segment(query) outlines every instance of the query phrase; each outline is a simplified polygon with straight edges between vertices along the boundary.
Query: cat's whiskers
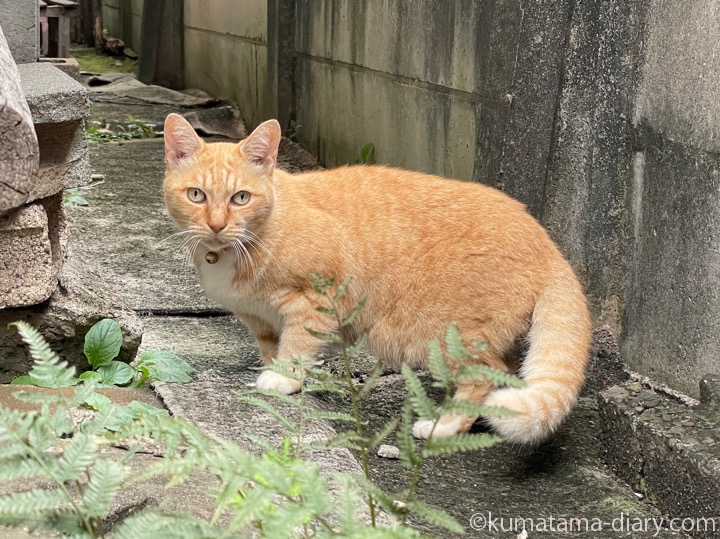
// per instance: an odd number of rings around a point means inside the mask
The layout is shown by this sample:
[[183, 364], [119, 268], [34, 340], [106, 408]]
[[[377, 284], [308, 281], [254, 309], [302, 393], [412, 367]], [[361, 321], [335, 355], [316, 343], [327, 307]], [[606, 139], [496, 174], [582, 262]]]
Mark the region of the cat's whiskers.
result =
[[169, 235], [155, 244], [154, 247], [157, 248], [159, 247], [163, 244], [172, 239], [176, 239], [180, 236], [187, 234], [192, 234], [194, 231], [190, 229], [185, 229], [187, 230], [182, 230]]
[[236, 251], [239, 255], [242, 254], [241, 259], [247, 263], [247, 266], [251, 273], [255, 271], [254, 262], [252, 257], [249, 251], [244, 244], [239, 238], [233, 238], [233, 245]]

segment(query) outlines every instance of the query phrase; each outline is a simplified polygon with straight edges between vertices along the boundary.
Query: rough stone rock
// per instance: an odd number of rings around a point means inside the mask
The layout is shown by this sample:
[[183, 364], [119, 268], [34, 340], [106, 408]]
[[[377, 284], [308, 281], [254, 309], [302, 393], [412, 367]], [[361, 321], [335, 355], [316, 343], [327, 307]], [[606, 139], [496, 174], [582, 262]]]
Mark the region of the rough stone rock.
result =
[[[686, 518], [702, 523], [700, 519], [714, 517], [720, 513], [720, 411], [710, 406], [688, 406], [671, 397], [658, 392], [638, 388], [631, 383], [621, 387], [617, 386], [599, 393], [599, 411], [604, 458], [612, 470], [643, 496], [652, 500], [669, 517]], [[708, 522], [708, 528], [700, 527], [693, 529], [693, 537], [717, 537], [716, 522]]]
[[0, 21], [14, 59], [17, 64], [37, 61], [38, 55], [38, 0], [0, 0]]
[[81, 84], [49, 63], [19, 64], [18, 69], [30, 110], [35, 124], [56, 123], [84, 119], [90, 115], [90, 106], [86, 88]]
[[43, 302], [48, 299], [57, 286], [59, 272], [63, 257], [62, 249], [65, 233], [65, 219], [61, 195], [28, 205], [0, 219], [0, 309], [32, 305]]
[[[20, 206], [26, 202], [38, 169], [39, 157], [38, 141], [33, 128], [33, 120], [23, 90], [17, 68], [0, 28], [0, 139], [1, 143], [0, 148], [0, 215]], [[3, 18], [0, 10], [0, 21]]]

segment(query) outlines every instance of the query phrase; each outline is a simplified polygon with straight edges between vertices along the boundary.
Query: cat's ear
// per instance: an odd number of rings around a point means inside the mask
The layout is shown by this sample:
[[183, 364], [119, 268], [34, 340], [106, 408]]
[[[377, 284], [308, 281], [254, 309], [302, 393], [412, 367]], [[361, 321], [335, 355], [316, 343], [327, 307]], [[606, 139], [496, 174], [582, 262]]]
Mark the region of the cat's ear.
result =
[[279, 144], [281, 137], [281, 129], [279, 123], [275, 120], [268, 120], [257, 127], [247, 138], [240, 142], [240, 149], [247, 159], [251, 163], [262, 168], [266, 171], [271, 172], [276, 162]]
[[168, 168], [173, 168], [178, 166], [182, 161], [192, 157], [204, 144], [201, 138], [196, 134], [194, 129], [187, 120], [178, 114], [172, 113], [167, 116], [164, 125], [165, 157]]

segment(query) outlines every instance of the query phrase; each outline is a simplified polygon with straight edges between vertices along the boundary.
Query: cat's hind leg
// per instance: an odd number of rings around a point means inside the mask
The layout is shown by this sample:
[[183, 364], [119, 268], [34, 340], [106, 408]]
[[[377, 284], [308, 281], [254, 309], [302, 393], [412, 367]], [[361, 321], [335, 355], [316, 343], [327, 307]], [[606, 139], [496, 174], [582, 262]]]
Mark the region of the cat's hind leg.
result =
[[[456, 414], [447, 414], [440, 417], [437, 421], [420, 419], [413, 426], [413, 436], [419, 439], [441, 438], [468, 431], [477, 419], [477, 416], [472, 416]], [[473, 381], [475, 382], [459, 382], [454, 398], [456, 400], [465, 400], [477, 404], [481, 404], [485, 399], [493, 387], [490, 383]]]

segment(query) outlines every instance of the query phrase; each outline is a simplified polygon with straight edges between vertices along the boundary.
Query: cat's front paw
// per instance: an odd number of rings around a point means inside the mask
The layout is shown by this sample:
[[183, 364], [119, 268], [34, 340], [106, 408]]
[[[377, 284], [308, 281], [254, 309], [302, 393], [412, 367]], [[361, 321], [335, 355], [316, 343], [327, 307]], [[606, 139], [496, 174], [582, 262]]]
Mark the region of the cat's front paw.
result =
[[419, 420], [414, 423], [412, 431], [413, 436], [418, 439], [429, 439], [432, 434], [432, 438], [444, 438], [458, 433], [461, 421], [459, 417], [455, 417], [451, 418], [441, 417], [436, 426], [434, 420]]
[[257, 380], [255, 385], [258, 390], [267, 390], [276, 391], [285, 394], [290, 394], [298, 392], [300, 388], [300, 383], [296, 380], [285, 376], [281, 374], [270, 370], [266, 370], [261, 373]]

